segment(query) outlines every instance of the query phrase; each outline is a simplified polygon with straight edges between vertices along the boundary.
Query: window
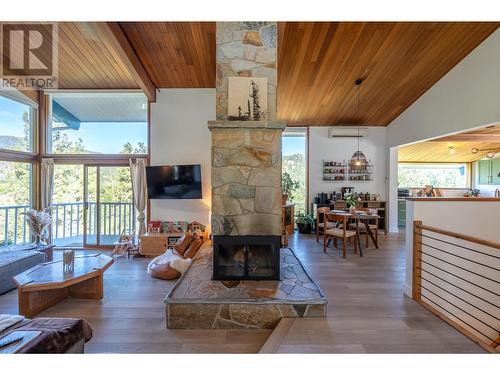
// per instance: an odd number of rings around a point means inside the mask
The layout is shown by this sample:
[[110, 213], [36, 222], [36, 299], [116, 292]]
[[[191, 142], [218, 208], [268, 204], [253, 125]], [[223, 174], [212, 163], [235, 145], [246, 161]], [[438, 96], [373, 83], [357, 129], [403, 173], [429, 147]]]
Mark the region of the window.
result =
[[35, 117], [35, 111], [31, 106], [3, 96], [0, 96], [0, 149], [25, 152], [32, 152], [32, 137], [33, 121]]
[[22, 214], [31, 206], [32, 165], [28, 163], [0, 161], [0, 246], [30, 242], [31, 240], [28, 226], [26, 224], [25, 218]]
[[306, 131], [301, 128], [293, 128], [291, 129], [286, 129], [283, 135], [282, 144], [282, 169], [283, 173], [288, 173], [293, 181], [298, 183], [298, 187], [292, 194], [289, 200], [296, 204], [295, 212], [306, 211]]
[[427, 185], [431, 185], [436, 188], [465, 188], [469, 187], [469, 172], [468, 165], [464, 163], [455, 163], [447, 164], [443, 163], [423, 164], [412, 164], [400, 163], [398, 166], [398, 186], [401, 188], [421, 188]]
[[148, 153], [147, 98], [141, 93], [59, 93], [51, 95], [51, 109], [52, 119], [48, 136], [48, 153], [53, 154], [144, 154]]

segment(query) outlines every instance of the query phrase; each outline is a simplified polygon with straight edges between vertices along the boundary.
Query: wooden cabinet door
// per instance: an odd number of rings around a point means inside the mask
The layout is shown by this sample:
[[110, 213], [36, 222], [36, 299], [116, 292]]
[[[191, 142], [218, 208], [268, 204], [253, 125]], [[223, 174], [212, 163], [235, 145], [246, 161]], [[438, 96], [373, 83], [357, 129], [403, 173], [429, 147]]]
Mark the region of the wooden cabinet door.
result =
[[483, 185], [487, 185], [491, 183], [491, 160], [480, 160], [478, 163], [478, 184]]
[[500, 158], [496, 158], [491, 160], [491, 166], [492, 184], [496, 185], [500, 185]]

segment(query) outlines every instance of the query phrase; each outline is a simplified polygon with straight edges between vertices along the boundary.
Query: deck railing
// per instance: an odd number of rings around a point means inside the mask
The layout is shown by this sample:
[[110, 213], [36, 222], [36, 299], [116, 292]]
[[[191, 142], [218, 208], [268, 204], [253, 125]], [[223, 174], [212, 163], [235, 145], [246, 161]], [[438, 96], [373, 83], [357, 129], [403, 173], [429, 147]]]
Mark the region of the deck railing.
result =
[[490, 352], [498, 352], [500, 347], [500, 243], [493, 242], [470, 236], [441, 229], [423, 225], [421, 221], [414, 221], [413, 254], [413, 299]]
[[[69, 202], [67, 203], [57, 203], [53, 204], [53, 223], [51, 227], [52, 240], [56, 243], [60, 240], [73, 238], [77, 239], [83, 239], [84, 231], [84, 202]], [[118, 236], [124, 231], [128, 233], [134, 233], [136, 228], [136, 212], [132, 202], [100, 202], [100, 236]], [[23, 215], [29, 209], [29, 205], [11, 205], [9, 206], [0, 206], [0, 246], [5, 245], [26, 243], [31, 241], [31, 237], [29, 228]], [[87, 214], [87, 236], [95, 236], [98, 234], [97, 227], [97, 202], [89, 202]]]

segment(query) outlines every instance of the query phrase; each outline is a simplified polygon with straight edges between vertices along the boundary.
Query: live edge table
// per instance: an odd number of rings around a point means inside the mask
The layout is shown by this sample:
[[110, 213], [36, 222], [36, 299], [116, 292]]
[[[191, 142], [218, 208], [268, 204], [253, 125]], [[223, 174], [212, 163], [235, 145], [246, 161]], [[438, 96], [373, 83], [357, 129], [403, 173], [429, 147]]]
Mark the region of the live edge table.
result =
[[102, 254], [89, 254], [91, 255], [75, 256], [74, 271], [71, 273], [64, 273], [62, 260], [39, 264], [14, 277], [14, 281], [18, 290], [18, 296], [19, 314], [29, 318], [34, 316], [46, 309], [69, 297], [89, 299], [103, 299], [103, 274], [106, 269], [110, 267], [113, 262], [113, 258]]

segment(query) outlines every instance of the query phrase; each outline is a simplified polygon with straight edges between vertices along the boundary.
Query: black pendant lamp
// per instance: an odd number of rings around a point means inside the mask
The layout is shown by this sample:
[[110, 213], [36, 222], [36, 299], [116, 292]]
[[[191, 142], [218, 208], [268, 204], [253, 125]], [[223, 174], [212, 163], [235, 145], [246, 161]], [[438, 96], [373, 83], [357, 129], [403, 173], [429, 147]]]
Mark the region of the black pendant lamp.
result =
[[365, 156], [361, 150], [360, 152], [360, 95], [359, 90], [360, 92], [360, 86], [362, 82], [362, 78], [355, 80], [355, 84], [357, 89], [357, 132], [358, 130], [357, 139], [357, 151], [355, 151], [350, 161], [350, 164], [353, 169], [364, 169], [367, 165], [367, 161]]

